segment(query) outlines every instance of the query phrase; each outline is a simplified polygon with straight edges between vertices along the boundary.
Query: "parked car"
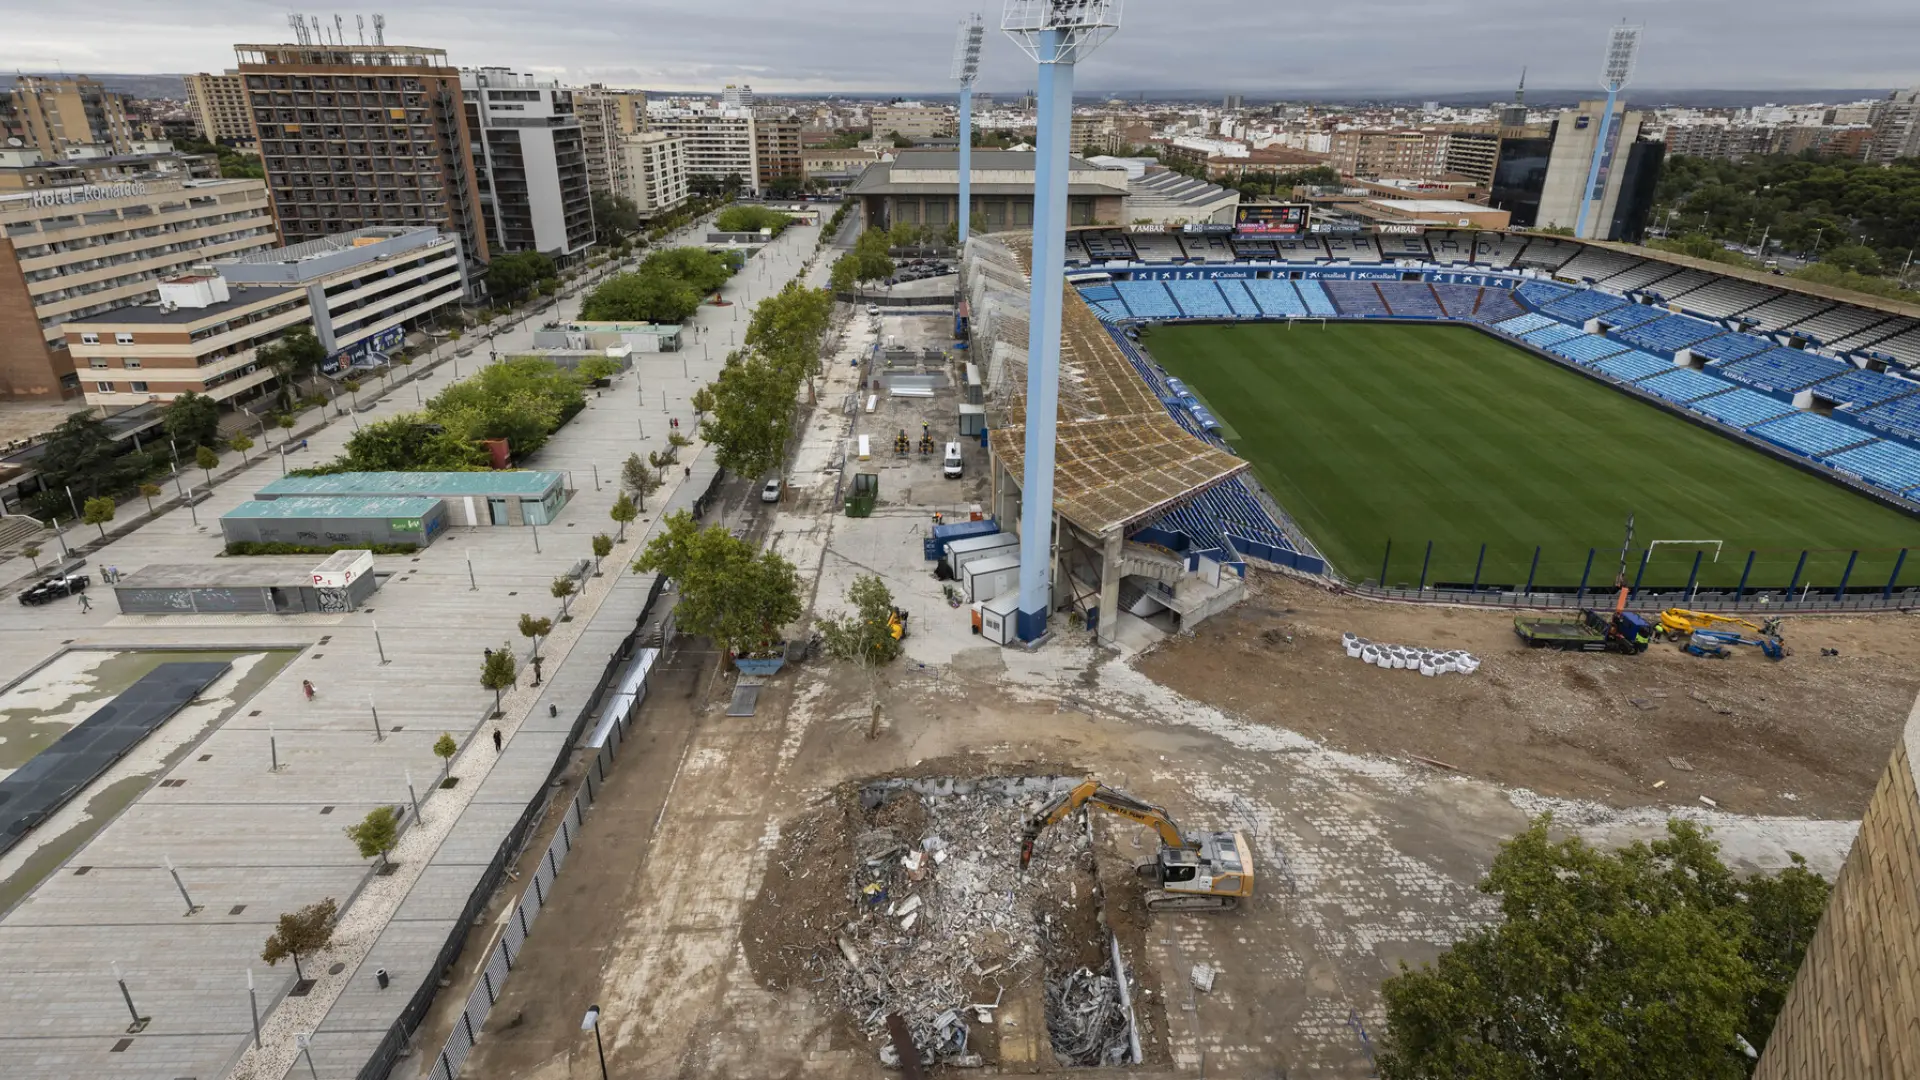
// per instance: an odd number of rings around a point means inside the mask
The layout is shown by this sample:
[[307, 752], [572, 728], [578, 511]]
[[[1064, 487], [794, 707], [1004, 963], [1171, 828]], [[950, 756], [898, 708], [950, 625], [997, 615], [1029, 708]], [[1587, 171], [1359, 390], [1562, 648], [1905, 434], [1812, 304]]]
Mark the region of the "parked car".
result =
[[32, 606], [42, 605], [84, 591], [90, 583], [89, 576], [82, 574], [73, 574], [48, 578], [30, 587], [20, 595], [21, 605]]
[[777, 503], [781, 496], [783, 485], [781, 478], [775, 477], [766, 481], [761, 491], [761, 502], [766, 503]]

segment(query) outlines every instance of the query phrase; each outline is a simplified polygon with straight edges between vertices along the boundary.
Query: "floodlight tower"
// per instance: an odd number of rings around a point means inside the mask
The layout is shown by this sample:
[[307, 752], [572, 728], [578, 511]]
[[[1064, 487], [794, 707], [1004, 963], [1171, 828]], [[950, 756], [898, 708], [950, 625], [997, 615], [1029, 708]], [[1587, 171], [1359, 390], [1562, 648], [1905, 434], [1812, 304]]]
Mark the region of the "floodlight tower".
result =
[[972, 89], [978, 73], [984, 33], [983, 17], [978, 13], [973, 13], [961, 19], [957, 35], [951, 75], [960, 85], [958, 110], [959, 132], [959, 180], [957, 226], [957, 242], [963, 250], [969, 234], [970, 220], [971, 138], [972, 124]]
[[1574, 232], [1576, 237], [1587, 238], [1586, 226], [1591, 205], [1597, 198], [1604, 202], [1604, 190], [1595, 191], [1602, 185], [1601, 172], [1604, 162], [1612, 157], [1608, 143], [1619, 93], [1631, 77], [1636, 59], [1641, 27], [1624, 24], [1612, 28], [1600, 85], [1608, 93]]
[[1039, 65], [1024, 467], [1021, 495], [1021, 570], [1016, 632], [1024, 642], [1044, 635], [1051, 606], [1051, 549], [1062, 305], [1064, 286], [1064, 230], [1067, 223], [1069, 152], [1075, 63], [1089, 55], [1119, 28], [1122, 0], [1006, 0], [1001, 28]]

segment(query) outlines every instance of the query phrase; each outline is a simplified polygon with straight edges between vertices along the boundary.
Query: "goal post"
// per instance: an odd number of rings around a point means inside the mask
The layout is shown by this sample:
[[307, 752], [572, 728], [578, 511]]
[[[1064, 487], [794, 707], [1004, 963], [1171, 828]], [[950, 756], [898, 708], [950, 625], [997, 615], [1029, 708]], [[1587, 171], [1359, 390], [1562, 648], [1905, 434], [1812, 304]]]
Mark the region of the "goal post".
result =
[[1327, 326], [1329, 321], [1326, 317], [1310, 316], [1287, 316], [1287, 326], [1289, 330], [1293, 329], [1297, 323], [1318, 323], [1324, 330]]

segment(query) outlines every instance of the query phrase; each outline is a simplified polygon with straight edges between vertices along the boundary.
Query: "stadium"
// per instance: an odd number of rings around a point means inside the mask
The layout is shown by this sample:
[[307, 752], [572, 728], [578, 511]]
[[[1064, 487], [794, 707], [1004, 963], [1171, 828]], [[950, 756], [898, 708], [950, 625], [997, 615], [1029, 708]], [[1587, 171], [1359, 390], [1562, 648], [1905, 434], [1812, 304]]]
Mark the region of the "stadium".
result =
[[[1055, 599], [1093, 622], [1113, 614], [1203, 616], [1250, 566], [1315, 575], [1350, 588], [1399, 598], [1538, 605], [1589, 603], [1623, 576], [1637, 604], [1802, 610], [1902, 605], [1912, 594], [1902, 575], [1920, 501], [1920, 316], [1908, 306], [1642, 249], [1534, 234], [1436, 230], [1415, 234], [1276, 232], [1266, 220], [1242, 225], [1074, 229], [1068, 236], [1056, 480], [1060, 559]], [[988, 386], [996, 504], [1004, 516], [1016, 507], [1021, 474], [1030, 240], [996, 236], [970, 242], [965, 283], [974, 357]]]

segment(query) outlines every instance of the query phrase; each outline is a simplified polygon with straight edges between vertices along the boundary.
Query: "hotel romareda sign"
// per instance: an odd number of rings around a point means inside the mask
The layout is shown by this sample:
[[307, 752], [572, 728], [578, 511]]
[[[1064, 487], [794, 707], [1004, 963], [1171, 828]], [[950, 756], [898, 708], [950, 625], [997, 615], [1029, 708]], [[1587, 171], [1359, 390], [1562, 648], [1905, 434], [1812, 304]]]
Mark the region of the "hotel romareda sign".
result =
[[143, 196], [149, 193], [145, 182], [132, 181], [101, 184], [78, 185], [39, 190], [32, 193], [31, 205], [35, 208], [44, 208], [132, 196]]

